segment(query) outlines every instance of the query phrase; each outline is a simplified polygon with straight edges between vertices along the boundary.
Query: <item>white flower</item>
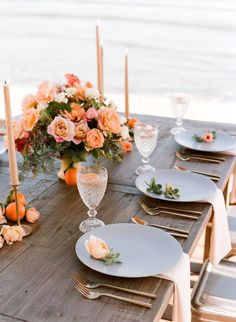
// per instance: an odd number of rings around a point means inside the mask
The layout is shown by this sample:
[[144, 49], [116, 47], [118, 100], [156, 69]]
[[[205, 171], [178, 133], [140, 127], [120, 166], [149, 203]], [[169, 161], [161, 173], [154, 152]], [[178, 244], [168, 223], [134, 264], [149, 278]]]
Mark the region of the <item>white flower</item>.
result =
[[46, 103], [39, 103], [37, 106], [37, 111], [40, 112], [42, 110], [46, 109], [48, 106], [48, 104]]
[[127, 126], [123, 126], [122, 125], [120, 134], [123, 140], [125, 140], [129, 139], [129, 130]]
[[87, 88], [85, 94], [86, 97], [89, 98], [95, 98], [99, 97], [100, 93], [99, 93], [98, 89], [97, 89], [93, 87], [94, 88]]
[[120, 117], [120, 121], [121, 125], [125, 124], [127, 122], [127, 118], [125, 116], [121, 115]]
[[63, 92], [58, 93], [55, 97], [55, 101], [59, 103], [63, 103], [61, 102], [66, 103], [68, 102], [68, 98], [65, 97], [65, 93]]
[[78, 90], [77, 88], [73, 87], [68, 87], [70, 88], [66, 88], [66, 91], [67, 97], [71, 97], [75, 95]]
[[109, 104], [109, 108], [110, 107], [114, 109], [117, 110], [117, 107], [114, 101], [111, 100]]

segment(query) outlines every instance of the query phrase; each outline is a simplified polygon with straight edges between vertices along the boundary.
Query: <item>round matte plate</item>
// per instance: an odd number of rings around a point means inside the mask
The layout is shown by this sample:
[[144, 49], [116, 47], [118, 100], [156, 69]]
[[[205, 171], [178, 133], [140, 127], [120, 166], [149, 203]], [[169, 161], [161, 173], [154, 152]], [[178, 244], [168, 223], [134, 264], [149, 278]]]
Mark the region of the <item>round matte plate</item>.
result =
[[[183, 171], [169, 170], [157, 170], [156, 172], [148, 173], [137, 177], [135, 183], [137, 188], [146, 195], [153, 198], [158, 199], [177, 202], [192, 202], [196, 201], [205, 200], [213, 195], [216, 191], [216, 185], [208, 178], [202, 175], [187, 172]], [[170, 199], [164, 196], [164, 194], [159, 195], [151, 192], [147, 192], [147, 183], [149, 183], [152, 178], [155, 178], [157, 183], [162, 184], [164, 190], [166, 184], [170, 184], [179, 189], [180, 191], [180, 198], [175, 200], [176, 199]]]
[[[169, 234], [157, 228], [156, 228], [128, 223], [122, 223], [118, 224], [113, 224], [104, 226], [87, 233], [80, 237], [76, 244], [76, 253], [81, 262], [93, 270], [109, 275], [120, 277], [135, 278], [151, 276], [164, 272], [169, 268], [175, 265], [179, 260], [182, 254], [182, 249], [179, 243]], [[94, 259], [87, 253], [85, 246], [85, 242], [91, 234], [103, 239], [114, 252], [120, 253], [121, 264], [113, 264], [110, 266], [106, 266], [102, 261]]]
[[178, 134], [175, 135], [174, 140], [179, 144], [185, 147], [195, 150], [207, 152], [221, 152], [228, 151], [232, 150], [236, 148], [236, 141], [233, 137], [226, 133], [224, 133], [216, 132], [216, 138], [212, 143], [196, 142], [193, 138], [194, 134], [198, 135], [199, 136], [203, 135], [204, 131], [196, 130], [197, 131], [192, 131], [182, 132]]

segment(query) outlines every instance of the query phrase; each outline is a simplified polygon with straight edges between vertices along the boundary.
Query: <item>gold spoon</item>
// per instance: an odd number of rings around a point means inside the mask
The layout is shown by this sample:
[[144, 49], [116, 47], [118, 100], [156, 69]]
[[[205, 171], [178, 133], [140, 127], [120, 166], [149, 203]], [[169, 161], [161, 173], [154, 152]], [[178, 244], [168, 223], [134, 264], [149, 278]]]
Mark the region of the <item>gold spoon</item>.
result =
[[174, 236], [182, 237], [184, 238], [188, 238], [189, 233], [188, 231], [179, 229], [166, 226], [155, 224], [151, 224], [137, 216], [133, 216], [131, 219], [133, 223], [134, 222], [136, 224], [148, 226], [155, 227], [170, 231], [169, 233]]
[[185, 167], [183, 166], [179, 166], [175, 165], [174, 168], [177, 170], [181, 171], [185, 171], [194, 173], [204, 175], [208, 177], [210, 177], [208, 178], [214, 181], [219, 181], [220, 177], [217, 175], [212, 174], [210, 173], [204, 172], [193, 170], [189, 170]]

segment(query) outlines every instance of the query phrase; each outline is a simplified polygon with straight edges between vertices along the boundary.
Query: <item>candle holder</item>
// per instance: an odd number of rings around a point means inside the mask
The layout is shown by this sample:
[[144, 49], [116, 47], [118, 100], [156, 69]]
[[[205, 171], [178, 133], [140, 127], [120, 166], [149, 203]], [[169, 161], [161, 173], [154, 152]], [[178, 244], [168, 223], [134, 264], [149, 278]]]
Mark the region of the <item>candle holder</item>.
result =
[[24, 231], [24, 237], [28, 236], [32, 233], [32, 229], [33, 230], [31, 226], [23, 224], [23, 225], [21, 224], [20, 219], [18, 204], [18, 198], [17, 193], [18, 189], [18, 185], [12, 185], [12, 190], [15, 198], [16, 206], [17, 223], [17, 225], [22, 227]]

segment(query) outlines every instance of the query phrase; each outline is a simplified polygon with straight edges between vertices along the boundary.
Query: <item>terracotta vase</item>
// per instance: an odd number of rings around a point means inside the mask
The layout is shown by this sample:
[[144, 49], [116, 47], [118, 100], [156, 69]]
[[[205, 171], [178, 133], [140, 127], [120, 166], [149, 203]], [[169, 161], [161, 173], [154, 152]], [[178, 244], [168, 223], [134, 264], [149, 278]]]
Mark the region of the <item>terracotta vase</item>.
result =
[[[65, 180], [64, 174], [65, 175], [64, 171], [69, 167], [72, 162], [72, 160], [70, 159], [61, 159], [61, 162], [60, 169], [57, 174], [57, 175], [61, 180]], [[73, 166], [74, 168], [78, 168], [80, 166], [80, 162], [74, 162]]]

